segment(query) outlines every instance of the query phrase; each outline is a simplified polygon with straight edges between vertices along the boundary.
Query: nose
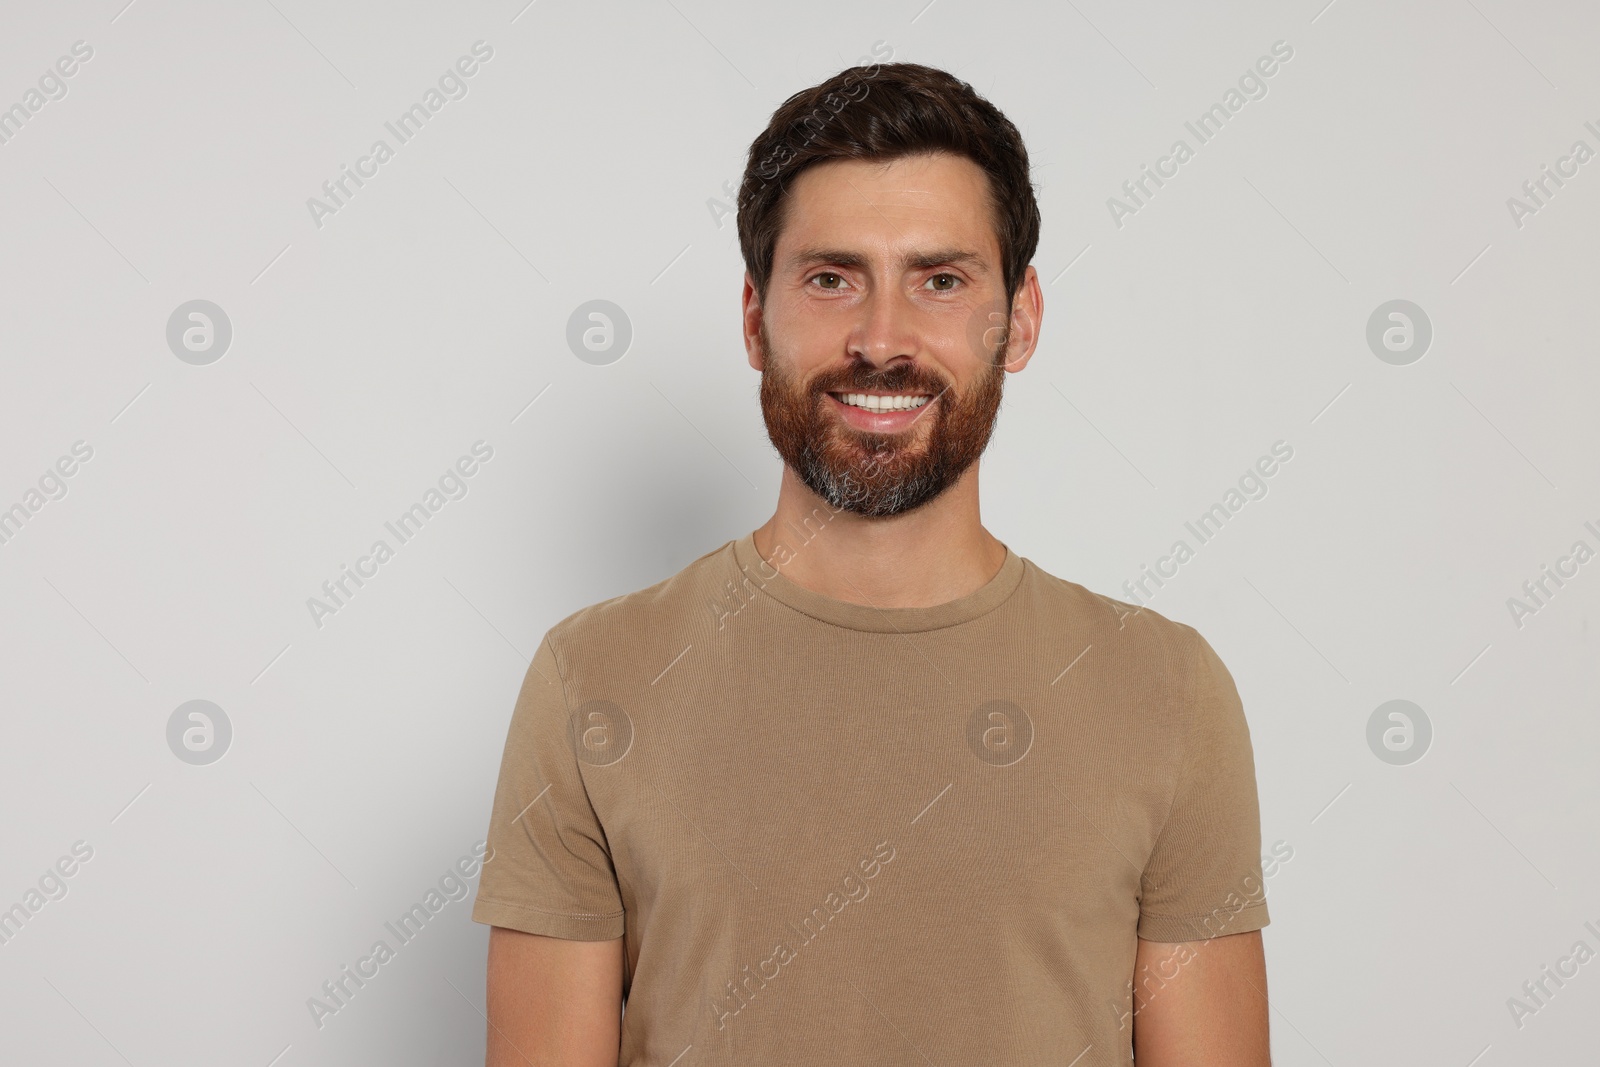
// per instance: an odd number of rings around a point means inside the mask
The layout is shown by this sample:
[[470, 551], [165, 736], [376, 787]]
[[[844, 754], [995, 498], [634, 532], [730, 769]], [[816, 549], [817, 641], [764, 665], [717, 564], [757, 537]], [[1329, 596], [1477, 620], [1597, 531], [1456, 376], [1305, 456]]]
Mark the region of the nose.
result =
[[867, 363], [876, 369], [886, 369], [899, 360], [915, 360], [919, 347], [914, 325], [915, 310], [908, 299], [893, 286], [880, 283], [860, 304], [860, 317], [847, 340], [847, 354], [854, 359]]

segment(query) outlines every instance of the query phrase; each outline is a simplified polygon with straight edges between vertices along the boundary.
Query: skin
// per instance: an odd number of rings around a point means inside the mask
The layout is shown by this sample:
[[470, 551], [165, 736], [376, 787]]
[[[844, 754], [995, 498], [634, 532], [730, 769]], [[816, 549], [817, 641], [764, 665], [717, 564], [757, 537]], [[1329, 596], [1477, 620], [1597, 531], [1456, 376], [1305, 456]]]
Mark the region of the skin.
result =
[[581, 941], [542, 936], [494, 926], [490, 930], [487, 981], [488, 1034], [486, 1067], [616, 1067], [619, 1059], [623, 968], [623, 939]]
[[[1147, 998], [1136, 995], [1133, 1022], [1134, 1053], [1138, 1067], [1270, 1067], [1268, 1004], [1263, 940], [1260, 930], [1181, 944], [1139, 940], [1134, 969], [1135, 987], [1154, 990]], [[1175, 972], [1177, 976], [1168, 981], [1145, 984], [1147, 976], [1164, 977]]]
[[[987, 204], [987, 176], [968, 159], [940, 153], [890, 162], [832, 161], [807, 168], [793, 184], [764, 300], [747, 273], [741, 303], [749, 365], [760, 371], [769, 357], [759, 333], [761, 322], [802, 380], [845, 361], [860, 360], [882, 371], [903, 360], [924, 364], [958, 390], [965, 390], [985, 368], [969, 340], [972, 322], [1005, 305], [1000, 249]], [[829, 532], [783, 565], [784, 576], [804, 587], [847, 602], [886, 607], [928, 607], [970, 594], [994, 578], [1005, 558], [1005, 546], [980, 523], [977, 463], [942, 494], [921, 507], [893, 517], [869, 518], [843, 511], [829, 521]], [[1036, 346], [1043, 303], [1035, 269], [1029, 265], [1013, 306], [1005, 371], [1015, 374], [1026, 366]], [[825, 503], [785, 466], [774, 516], [754, 532], [756, 549], [767, 559], [787, 522], [797, 527]], [[970, 253], [972, 260], [908, 266], [914, 258], [952, 249]], [[799, 256], [811, 248], [850, 252], [855, 264]], [[925, 438], [932, 422], [923, 417], [905, 433]]]
[[[971, 329], [1005, 307], [1004, 278], [982, 170], [964, 158], [934, 153], [884, 164], [835, 160], [808, 168], [793, 184], [766, 294], [759, 294], [747, 273], [741, 300], [745, 344], [750, 365], [760, 371], [768, 358], [784, 358], [801, 381], [854, 360], [885, 370], [904, 360], [919, 364], [959, 394], [986, 368]], [[877, 519], [842, 511], [829, 520], [828, 531], [782, 564], [784, 576], [804, 587], [842, 601], [886, 607], [928, 607], [971, 594], [996, 576], [1006, 547], [980, 523], [977, 462], [945, 491], [919, 508]], [[575, 942], [493, 927], [488, 964], [489, 1067], [614, 1067], [619, 1058], [623, 941]], [[1269, 1066], [1265, 963], [1259, 931], [1180, 945], [1139, 940], [1134, 975], [1173, 970], [1160, 962], [1182, 948], [1190, 958], [1133, 1013], [1133, 1040], [1139, 1067], [1265, 1067]], [[1006, 374], [1023, 370], [1035, 350], [1043, 307], [1036, 271], [1029, 265], [1014, 298], [1004, 359]], [[774, 515], [754, 533], [757, 550], [768, 559], [785, 523], [799, 524], [827, 505], [786, 466]], [[912, 449], [925, 440], [932, 421], [919, 418], [904, 432]], [[837, 259], [804, 257], [802, 250], [845, 252]], [[968, 253], [964, 258], [918, 262], [952, 250]], [[765, 351], [762, 324], [782, 356]]]

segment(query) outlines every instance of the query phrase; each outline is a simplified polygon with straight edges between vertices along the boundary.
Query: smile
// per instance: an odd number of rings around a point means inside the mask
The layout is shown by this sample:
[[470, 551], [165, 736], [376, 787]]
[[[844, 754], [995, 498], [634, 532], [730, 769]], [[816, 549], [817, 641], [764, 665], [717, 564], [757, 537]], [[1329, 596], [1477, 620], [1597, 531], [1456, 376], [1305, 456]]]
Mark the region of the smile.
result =
[[892, 394], [846, 393], [837, 392], [828, 394], [844, 404], [871, 412], [889, 412], [915, 410], [921, 408], [932, 399], [932, 395], [916, 394]]

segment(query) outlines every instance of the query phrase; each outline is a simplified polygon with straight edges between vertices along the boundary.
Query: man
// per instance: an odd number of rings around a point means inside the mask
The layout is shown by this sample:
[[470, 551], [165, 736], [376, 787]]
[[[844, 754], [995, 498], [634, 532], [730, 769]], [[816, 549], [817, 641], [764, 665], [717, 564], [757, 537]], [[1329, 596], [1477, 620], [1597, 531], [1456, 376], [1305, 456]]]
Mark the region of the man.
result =
[[945, 71], [900, 63], [849, 70], [787, 100], [752, 147], [739, 198], [744, 337], [769, 434], [785, 465], [774, 517], [650, 588], [585, 608], [550, 628], [527, 673], [508, 733], [473, 919], [491, 925], [488, 986], [490, 1065], [1101, 1065], [1259, 1067], [1268, 1063], [1260, 844], [1252, 748], [1233, 679], [1196, 630], [1048, 575], [981, 526], [977, 466], [998, 412], [1003, 375], [1025, 368], [1037, 344], [1043, 297], [1032, 265], [1040, 225], [1021, 136], [999, 111]]

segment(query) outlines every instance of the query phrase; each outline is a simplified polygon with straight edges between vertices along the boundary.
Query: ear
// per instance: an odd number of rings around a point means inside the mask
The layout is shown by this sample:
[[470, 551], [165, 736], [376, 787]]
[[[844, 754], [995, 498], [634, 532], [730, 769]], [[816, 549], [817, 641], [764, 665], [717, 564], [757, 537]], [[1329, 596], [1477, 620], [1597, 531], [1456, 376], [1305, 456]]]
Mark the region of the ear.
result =
[[1042, 321], [1043, 301], [1036, 269], [1030, 264], [1026, 269], [1023, 281], [1013, 302], [1007, 342], [1005, 370], [1014, 373], [1020, 371], [1029, 362], [1037, 344]]
[[763, 371], [767, 353], [762, 350], [760, 332], [763, 310], [752, 279], [747, 270], [745, 277], [741, 298], [741, 311], [743, 338], [749, 364], [754, 370]]

